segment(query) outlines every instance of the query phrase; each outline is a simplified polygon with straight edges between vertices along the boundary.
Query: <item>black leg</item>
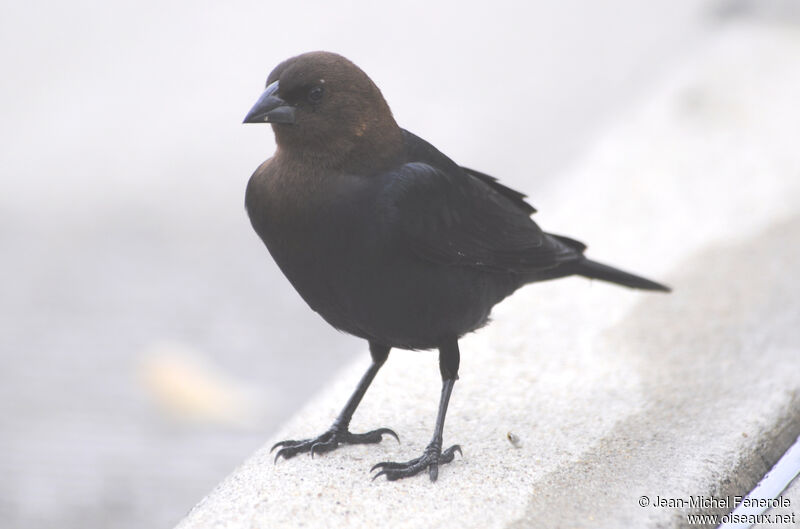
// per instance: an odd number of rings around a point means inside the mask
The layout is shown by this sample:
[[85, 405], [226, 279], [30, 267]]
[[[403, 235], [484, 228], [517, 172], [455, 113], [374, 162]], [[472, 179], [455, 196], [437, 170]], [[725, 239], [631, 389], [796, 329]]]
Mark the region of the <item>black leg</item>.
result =
[[341, 444], [356, 444], [377, 443], [381, 441], [384, 433], [392, 436], [399, 441], [397, 434], [389, 428], [382, 428], [361, 434], [356, 434], [349, 432], [348, 427], [353, 415], [374, 378], [388, 357], [389, 347], [370, 342], [370, 351], [373, 362], [361, 379], [342, 411], [333, 423], [330, 429], [316, 438], [300, 440], [287, 440], [276, 443], [271, 450], [281, 447], [275, 458], [276, 463], [280, 456], [288, 459], [300, 453], [309, 452], [313, 458], [315, 453], [322, 453], [334, 450]]
[[461, 454], [460, 445], [453, 445], [442, 452], [443, 432], [444, 424], [449, 401], [454, 384], [458, 377], [458, 372], [460, 357], [457, 340], [453, 339], [440, 348], [440, 370], [443, 382], [437, 417], [432, 440], [426, 448], [422, 456], [403, 463], [389, 462], [381, 462], [372, 467], [371, 471], [380, 469], [373, 479], [383, 475], [391, 481], [415, 475], [428, 468], [430, 481], [437, 481], [439, 464], [451, 463], [457, 450]]

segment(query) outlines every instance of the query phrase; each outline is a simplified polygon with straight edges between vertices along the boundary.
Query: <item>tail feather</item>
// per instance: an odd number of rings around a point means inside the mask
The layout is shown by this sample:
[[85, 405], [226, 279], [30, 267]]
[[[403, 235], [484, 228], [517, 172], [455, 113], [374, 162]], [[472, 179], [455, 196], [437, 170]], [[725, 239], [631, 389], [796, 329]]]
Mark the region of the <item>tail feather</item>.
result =
[[661, 284], [647, 279], [589, 259], [584, 259], [576, 263], [575, 273], [584, 277], [601, 280], [637, 289], [668, 292], [672, 292], [670, 288]]

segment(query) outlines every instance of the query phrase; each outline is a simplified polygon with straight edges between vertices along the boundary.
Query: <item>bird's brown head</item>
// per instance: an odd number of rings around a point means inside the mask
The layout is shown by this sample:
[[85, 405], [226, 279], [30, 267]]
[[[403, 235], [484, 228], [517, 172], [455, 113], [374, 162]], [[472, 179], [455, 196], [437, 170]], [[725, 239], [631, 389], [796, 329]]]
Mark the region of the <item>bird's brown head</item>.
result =
[[402, 133], [393, 118], [390, 110], [379, 89], [361, 69], [349, 60], [337, 54], [322, 51], [306, 53], [289, 59], [276, 66], [268, 77], [265, 90], [245, 118], [244, 123], [272, 123], [279, 151], [329, 165], [353, 165], [356, 160], [373, 159], [376, 153], [393, 153], [402, 142]]

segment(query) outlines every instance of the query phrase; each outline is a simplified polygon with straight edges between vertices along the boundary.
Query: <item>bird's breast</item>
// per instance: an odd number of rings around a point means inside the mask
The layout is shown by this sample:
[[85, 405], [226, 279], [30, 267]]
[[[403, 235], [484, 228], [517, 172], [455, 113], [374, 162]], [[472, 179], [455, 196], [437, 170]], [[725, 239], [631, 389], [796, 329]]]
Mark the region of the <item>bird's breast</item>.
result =
[[340, 284], [346, 280], [359, 265], [358, 260], [368, 258], [364, 253], [366, 233], [370, 228], [368, 185], [359, 178], [338, 174], [316, 175], [301, 171], [272, 170], [268, 167], [258, 169], [249, 182], [246, 195], [246, 206], [252, 225], [283, 272], [306, 301], [319, 313], [335, 300]]

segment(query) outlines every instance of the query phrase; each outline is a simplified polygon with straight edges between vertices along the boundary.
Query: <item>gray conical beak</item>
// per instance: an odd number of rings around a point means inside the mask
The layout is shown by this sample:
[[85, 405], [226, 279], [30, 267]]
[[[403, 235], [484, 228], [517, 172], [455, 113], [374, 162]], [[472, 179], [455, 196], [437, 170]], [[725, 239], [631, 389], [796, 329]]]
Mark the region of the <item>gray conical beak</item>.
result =
[[244, 119], [243, 123], [272, 123], [293, 124], [295, 121], [295, 108], [282, 99], [278, 96], [279, 82], [276, 81], [268, 85], [255, 104], [250, 110]]

